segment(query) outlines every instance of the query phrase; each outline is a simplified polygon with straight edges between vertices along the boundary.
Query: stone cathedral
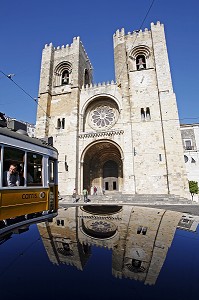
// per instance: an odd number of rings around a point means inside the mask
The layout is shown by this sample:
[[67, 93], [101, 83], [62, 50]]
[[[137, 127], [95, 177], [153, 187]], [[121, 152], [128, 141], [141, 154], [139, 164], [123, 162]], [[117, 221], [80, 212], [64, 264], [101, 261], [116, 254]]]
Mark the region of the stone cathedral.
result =
[[85, 187], [91, 194], [95, 185], [98, 190], [98, 194], [105, 190], [106, 195], [116, 193], [133, 195], [138, 194], [170, 194], [188, 198], [188, 182], [185, 170], [183, 149], [175, 94], [173, 90], [163, 23], [157, 22], [157, 24], [151, 23], [151, 28], [143, 31], [136, 30], [125, 34], [124, 29], [116, 31], [113, 37], [115, 76], [115, 81], [104, 83], [94, 84], [92, 76], [92, 66], [84, 47], [79, 37], [75, 37], [71, 45], [56, 47], [51, 44], [44, 46], [42, 57], [37, 117], [36, 132], [37, 137], [53, 137], [54, 145], [59, 151], [59, 192], [63, 195], [71, 195], [75, 187], [80, 195]]

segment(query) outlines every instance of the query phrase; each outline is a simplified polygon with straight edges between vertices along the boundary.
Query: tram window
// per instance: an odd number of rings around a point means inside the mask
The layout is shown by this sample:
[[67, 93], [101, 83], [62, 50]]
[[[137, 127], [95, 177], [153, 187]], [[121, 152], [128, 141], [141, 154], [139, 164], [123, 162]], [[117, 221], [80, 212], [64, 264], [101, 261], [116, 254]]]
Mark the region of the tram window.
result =
[[52, 160], [49, 160], [49, 182], [54, 182], [54, 163], [56, 163]]
[[3, 172], [8, 171], [11, 164], [13, 164], [17, 166], [17, 172], [19, 173], [20, 177], [20, 185], [24, 185], [23, 171], [24, 167], [24, 158], [25, 152], [19, 149], [9, 147], [5, 147], [4, 150], [3, 170]]
[[30, 186], [41, 186], [42, 184], [42, 156], [38, 154], [28, 152], [27, 155], [27, 185]]

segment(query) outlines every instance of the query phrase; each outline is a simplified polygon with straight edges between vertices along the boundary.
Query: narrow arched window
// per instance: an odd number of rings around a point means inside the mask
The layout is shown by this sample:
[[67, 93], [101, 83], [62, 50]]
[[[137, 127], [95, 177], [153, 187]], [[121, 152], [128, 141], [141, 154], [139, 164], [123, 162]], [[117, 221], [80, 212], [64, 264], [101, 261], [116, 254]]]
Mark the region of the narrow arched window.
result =
[[188, 162], [188, 158], [185, 154], [184, 156], [184, 160], [186, 164]]
[[84, 84], [85, 86], [90, 84], [89, 75], [89, 73], [87, 69], [85, 69], [84, 80]]
[[60, 129], [61, 127], [61, 121], [59, 117], [57, 120], [57, 129]]
[[61, 126], [63, 130], [65, 127], [65, 118], [62, 118], [62, 126]]
[[54, 70], [54, 86], [67, 85], [71, 84], [72, 80], [71, 78], [72, 74], [72, 65], [71, 63], [67, 61], [63, 61], [56, 66]]
[[62, 85], [66, 85], [69, 84], [69, 72], [70, 71], [66, 70], [62, 73]]
[[150, 110], [148, 106], [146, 109], [146, 118], [149, 122], [151, 119]]
[[141, 108], [141, 120], [144, 121], [145, 121], [145, 113], [144, 108]]
[[147, 69], [146, 68], [146, 59], [144, 55], [138, 55], [136, 58], [136, 64], [137, 70]]
[[196, 163], [195, 159], [191, 157], [191, 163]]

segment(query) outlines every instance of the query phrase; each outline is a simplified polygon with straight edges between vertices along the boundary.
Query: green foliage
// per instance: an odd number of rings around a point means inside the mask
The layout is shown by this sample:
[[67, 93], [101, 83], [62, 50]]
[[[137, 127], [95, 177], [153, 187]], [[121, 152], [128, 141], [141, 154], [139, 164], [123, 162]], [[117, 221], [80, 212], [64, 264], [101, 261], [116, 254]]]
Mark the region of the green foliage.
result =
[[192, 200], [193, 199], [193, 195], [196, 194], [198, 194], [199, 189], [198, 186], [198, 182], [196, 181], [189, 181], [189, 190], [192, 196]]

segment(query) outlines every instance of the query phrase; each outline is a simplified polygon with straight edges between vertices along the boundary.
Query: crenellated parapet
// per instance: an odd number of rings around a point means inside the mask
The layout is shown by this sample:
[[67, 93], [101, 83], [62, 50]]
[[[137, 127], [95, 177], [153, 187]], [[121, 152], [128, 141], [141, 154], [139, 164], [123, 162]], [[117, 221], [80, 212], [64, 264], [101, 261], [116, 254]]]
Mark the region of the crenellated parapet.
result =
[[76, 43], [80, 41], [79, 38], [80, 37], [74, 37], [73, 39], [73, 43], [60, 46], [54, 47], [52, 43], [48, 44], [45, 44], [45, 46], [43, 50], [49, 50], [47, 49], [51, 48], [55, 51], [53, 52], [60, 52], [64, 51], [64, 54], [68, 54], [69, 55], [73, 50], [74, 52], [74, 47]]
[[116, 83], [112, 80], [113, 81], [108, 82], [110, 81], [100, 83], [96, 83], [92, 84], [92, 82], [89, 86], [88, 83], [85, 87], [83, 84], [82, 88], [82, 91], [87, 90], [85, 91], [90, 90], [97, 88], [98, 87], [103, 87], [116, 86]]
[[118, 29], [113, 36], [119, 38], [126, 36], [125, 35], [125, 31], [123, 27], [121, 30]]
[[[117, 30], [113, 35], [114, 45], [117, 46], [115, 45], [119, 44], [126, 39], [133, 38], [137, 39], [138, 38], [144, 38], [151, 34], [151, 30], [150, 30], [147, 28], [146, 27], [143, 31], [142, 29], [131, 31], [133, 32], [128, 32], [126, 35], [123, 27], [121, 30]], [[160, 28], [164, 28], [164, 25], [159, 22], [161, 21], [157, 21], [157, 22], [155, 25], [152, 21], [151, 25], [151, 29], [156, 28], [156, 29]]]
[[159, 28], [160, 27], [164, 28], [164, 24], [160, 23], [160, 21], [157, 21], [157, 23], [155, 25], [152, 21], [151, 25], [151, 29], [153, 27]]
[[98, 100], [102, 101], [102, 100], [108, 102], [112, 101], [117, 104], [115, 105], [117, 106], [119, 111], [121, 111], [122, 107], [122, 99], [121, 88], [117, 86], [117, 84], [113, 81], [105, 83], [106, 82], [91, 85], [89, 86], [87, 85], [82, 87], [80, 95], [80, 107], [79, 107], [81, 114], [84, 114], [88, 106], [94, 101]]
[[74, 37], [73, 39], [73, 43], [64, 45], [55, 47], [53, 46], [52, 42], [48, 44], [45, 44], [45, 45], [44, 49], [48, 49], [49, 47], [53, 47], [54, 50], [70, 49], [74, 46], [74, 44], [78, 42], [78, 43], [81, 42], [80, 39], [80, 37]]
[[73, 38], [73, 42], [70, 44], [68, 44], [60, 46], [54, 47], [52, 43], [48, 44], [45, 44], [44, 51], [47, 50], [52, 49], [55, 53], [55, 55], [60, 55], [60, 53], [64, 55], [69, 55], [74, 52], [75, 49], [76, 51], [76, 47], [80, 47], [81, 52], [83, 55], [86, 61], [89, 62], [90, 68], [92, 68], [92, 66], [89, 59], [88, 55], [79, 36]]

